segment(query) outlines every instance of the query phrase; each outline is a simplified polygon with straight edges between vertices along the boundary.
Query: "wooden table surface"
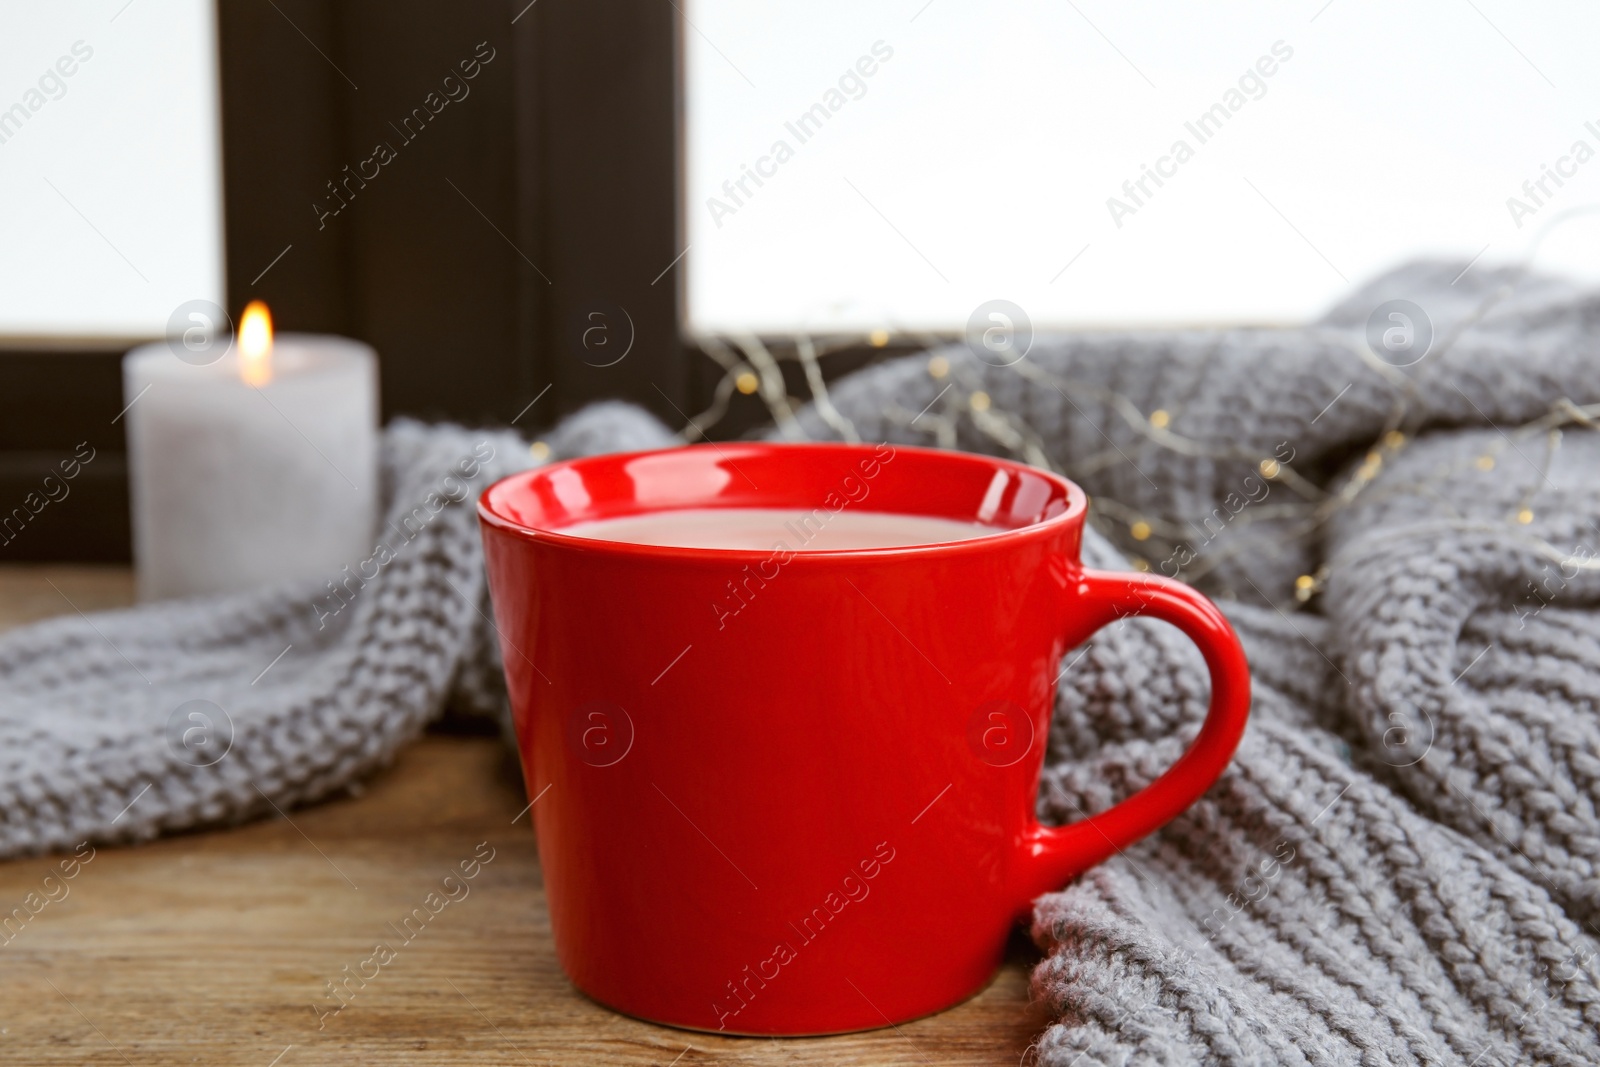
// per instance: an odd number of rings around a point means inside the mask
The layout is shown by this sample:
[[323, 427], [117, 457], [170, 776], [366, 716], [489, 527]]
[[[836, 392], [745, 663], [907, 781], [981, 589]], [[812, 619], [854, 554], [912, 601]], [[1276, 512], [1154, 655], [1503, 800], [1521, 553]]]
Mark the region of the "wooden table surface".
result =
[[[940, 1015], [891, 1029], [830, 1038], [773, 1040], [682, 1032], [629, 1019], [591, 1002], [569, 985], [555, 961], [536, 850], [518, 770], [509, 751], [494, 738], [431, 734], [349, 796], [236, 829], [181, 835], [137, 847], [99, 848], [70, 881], [44, 881], [66, 857], [37, 857], [0, 864], [0, 915], [49, 887], [52, 899], [0, 947], [0, 1062], [8, 1064], [235, 1064], [274, 1067], [320, 1064], [833, 1064], [1018, 1064], [1044, 1022], [1028, 1002], [1027, 973], [1037, 955], [1018, 935], [996, 980], [981, 995]], [[132, 584], [125, 568], [0, 566], [0, 627], [65, 612], [118, 606], [131, 600]], [[465, 897], [449, 904], [335, 1015], [318, 1017], [326, 982], [355, 969], [407, 914], [463, 859], [493, 853]]]

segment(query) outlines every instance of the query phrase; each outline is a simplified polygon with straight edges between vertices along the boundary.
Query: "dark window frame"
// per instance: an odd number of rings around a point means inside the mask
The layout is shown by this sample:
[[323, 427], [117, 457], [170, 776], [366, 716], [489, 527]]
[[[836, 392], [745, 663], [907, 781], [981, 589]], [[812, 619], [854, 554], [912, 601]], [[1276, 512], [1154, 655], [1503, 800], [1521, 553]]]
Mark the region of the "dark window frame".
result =
[[[372, 343], [379, 353], [384, 414], [516, 427], [531, 436], [593, 400], [614, 397], [639, 404], [676, 428], [707, 408], [725, 372], [684, 334], [682, 16], [675, 5], [641, 0], [477, 0], [441, 7], [414, 0], [232, 0], [218, 6], [228, 311], [235, 319], [249, 299], [266, 299], [282, 329], [346, 334]], [[0, 347], [0, 560], [126, 561], [130, 550], [120, 360], [128, 344]], [[481, 41], [495, 52], [469, 87], [368, 183], [349, 182], [387, 126], [475, 53]], [[82, 441], [96, 452], [60, 502], [51, 502], [9, 539], [3, 522]], [[736, 394], [709, 436], [728, 439], [768, 420], [759, 398]], [[884, 354], [863, 343], [828, 358], [829, 375]], [[347, 208], [323, 218], [335, 180], [351, 191]], [[598, 322], [611, 349], [585, 348], [584, 331]], [[798, 363], [783, 363], [791, 392], [807, 394]], [[626, 359], [604, 366], [624, 340], [632, 340]]]

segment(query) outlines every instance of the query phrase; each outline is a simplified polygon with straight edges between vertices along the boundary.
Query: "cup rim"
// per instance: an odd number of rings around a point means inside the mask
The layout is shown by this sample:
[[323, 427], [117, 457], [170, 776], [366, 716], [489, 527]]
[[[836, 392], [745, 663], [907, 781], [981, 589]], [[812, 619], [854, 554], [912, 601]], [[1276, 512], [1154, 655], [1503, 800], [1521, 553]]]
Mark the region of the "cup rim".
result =
[[[819, 442], [706, 443], [570, 458], [519, 471], [496, 480], [480, 493], [476, 506], [482, 526], [526, 541], [620, 557], [694, 561], [755, 561], [770, 558], [774, 549], [649, 545], [574, 535], [529, 525], [495, 511], [489, 503], [491, 495], [507, 483], [549, 475], [553, 471], [603, 463], [625, 463], [633, 459], [669, 451], [714, 451], [729, 461], [759, 453], [813, 451], [833, 451], [873, 455], [877, 443]], [[1061, 529], [1081, 525], [1087, 512], [1088, 496], [1080, 486], [1057, 473], [1012, 460], [978, 453], [910, 445], [891, 444], [897, 453], [902, 451], [948, 463], [971, 463], [1002, 471], [1023, 473], [1052, 483], [1061, 490], [1068, 505], [1059, 513], [1026, 525], [956, 541], [868, 548], [793, 550], [786, 567], [804, 560], [867, 560], [983, 552], [1052, 536]]]

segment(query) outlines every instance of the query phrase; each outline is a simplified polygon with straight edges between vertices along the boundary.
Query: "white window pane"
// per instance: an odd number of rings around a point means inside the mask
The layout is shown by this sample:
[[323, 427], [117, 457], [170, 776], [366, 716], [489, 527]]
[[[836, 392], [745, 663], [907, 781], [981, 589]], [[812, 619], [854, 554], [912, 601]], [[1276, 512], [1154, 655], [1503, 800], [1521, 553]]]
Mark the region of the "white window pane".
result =
[[[1037, 326], [1297, 320], [1315, 314], [1351, 285], [1418, 254], [1515, 263], [1529, 251], [1532, 235], [1556, 214], [1600, 201], [1600, 66], [1588, 54], [1600, 36], [1600, 7], [1576, 1], [1533, 6], [1502, 0], [1426, 0], [1402, 6], [1356, 0], [1188, 6], [1024, 0], [998, 5], [956, 0], [754, 6], [729, 0], [688, 0], [685, 36], [687, 309], [691, 332], [961, 328], [976, 305], [999, 297], [1022, 305]], [[1564, 223], [1544, 242], [1539, 265], [1600, 278], [1600, 215]], [[839, 97], [826, 96], [877, 41], [894, 54]], [[803, 143], [790, 126], [814, 104], [837, 105]], [[761, 186], [743, 175], [783, 142], [793, 157], [765, 163]], [[1164, 184], [1123, 190], [1159, 164]], [[1223, 109], [1207, 126], [1191, 128], [1214, 104]], [[1179, 163], [1172, 149], [1182, 141], [1193, 155]], [[1568, 171], [1558, 187], [1543, 165]], [[1113, 218], [1112, 196], [1133, 210]], [[1513, 217], [1511, 196], [1532, 209]]]
[[219, 113], [214, 11], [209, 0], [124, 0], [67, 4], [10, 2], [0, 3], [0, 199], [5, 216], [0, 238], [0, 336], [105, 338], [163, 335], [173, 309], [194, 298], [224, 302]]

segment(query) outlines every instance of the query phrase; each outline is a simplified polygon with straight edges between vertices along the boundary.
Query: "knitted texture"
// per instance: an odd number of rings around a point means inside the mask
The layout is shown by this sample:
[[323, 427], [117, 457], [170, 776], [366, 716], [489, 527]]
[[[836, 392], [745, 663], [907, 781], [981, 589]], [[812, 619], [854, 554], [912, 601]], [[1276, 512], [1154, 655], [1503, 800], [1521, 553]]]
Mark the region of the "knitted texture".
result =
[[[1253, 721], [1230, 768], [1209, 794], [1166, 829], [1036, 903], [1032, 934], [1047, 957], [1034, 974], [1034, 992], [1054, 1020], [1034, 1049], [1041, 1064], [1595, 1064], [1600, 1056], [1600, 572], [1600, 443], [1588, 429], [1569, 431], [1551, 456], [1549, 436], [1511, 434], [1561, 400], [1600, 401], [1600, 299], [1536, 278], [1477, 322], [1472, 310], [1511, 278], [1460, 273], [1461, 264], [1423, 264], [1384, 277], [1308, 329], [1086, 336], [1039, 342], [1018, 367], [993, 368], [960, 346], [942, 351], [950, 372], [934, 379], [925, 356], [866, 370], [832, 389], [831, 403], [861, 437], [1025, 454], [1039, 446], [1090, 491], [1118, 545], [1090, 530], [1084, 554], [1094, 566], [1125, 567], [1117, 551], [1148, 555], [1125, 516], [1179, 531], [1195, 558], [1156, 556], [1149, 565], [1191, 579], [1220, 600], [1245, 643], [1254, 678]], [[1172, 763], [1203, 719], [1209, 689], [1198, 655], [1170, 628], [1133, 619], [1110, 626], [1066, 661], [1038, 804], [1047, 821], [1071, 822], [1133, 793]], [[1401, 369], [1376, 361], [1361, 340], [1368, 314], [1389, 298], [1409, 298], [1429, 311], [1439, 336], [1460, 332], [1441, 355]], [[1262, 495], [1260, 461], [1287, 458], [1309, 482], [1332, 488], [1363, 463], [1382, 471], [1323, 527], [1274, 507], [1298, 499], [1288, 475]], [[1309, 610], [1295, 610], [1294, 577], [1326, 567], [1326, 595]], [[940, 418], [978, 389], [992, 402], [967, 418]], [[1367, 447], [1395, 428], [1409, 435], [1371, 461]], [[831, 432], [819, 412], [804, 412], [798, 425], [812, 436]], [[1168, 411], [1170, 436], [1155, 439], [1147, 415]]]
[[[1481, 302], [1515, 279], [1454, 264], [1421, 264], [1380, 278], [1301, 329], [1099, 334], [1039, 340], [1020, 364], [993, 367], [960, 346], [938, 351], [949, 371], [934, 378], [927, 354], [859, 371], [771, 436], [858, 437], [1048, 458], [1091, 491], [1095, 523], [1084, 543], [1089, 565], [1117, 569], [1137, 555], [1217, 596], [1245, 643], [1254, 678], [1253, 722], [1223, 779], [1172, 825], [1037, 902], [1031, 932], [1044, 954], [1033, 987], [1050, 1020], [1034, 1051], [1042, 1064], [1595, 1064], [1600, 1052], [1600, 573], [1585, 562], [1600, 557], [1600, 442], [1572, 428], [1552, 454], [1549, 436], [1511, 433], [1561, 400], [1600, 401], [1600, 300], [1553, 279], [1516, 279], [1515, 292], [1480, 318]], [[242, 819], [350, 787], [447, 706], [493, 713], [504, 707], [471, 501], [484, 483], [529, 461], [515, 436], [398, 423], [385, 433], [387, 559], [354, 562], [340, 583], [50, 621], [0, 638], [0, 856]], [[1110, 625], [1064, 663], [1038, 804], [1042, 819], [1067, 823], [1131, 795], [1173, 762], [1204, 718], [1209, 686], [1197, 652], [1171, 628], [1134, 619]], [[667, 431], [635, 410], [613, 405], [575, 415], [547, 438], [559, 456], [670, 443]], [[1430, 314], [1441, 351], [1403, 369], [1377, 361], [1362, 339], [1369, 314], [1392, 297], [1414, 300]], [[205, 699], [231, 723], [230, 756], [207, 767], [219, 740], [174, 710]], [[1370, 484], [1321, 523], [1286, 505], [1338, 491], [1356, 471]], [[1293, 595], [1297, 575], [1323, 574], [1323, 595], [1302, 606]], [[1134, 516], [1163, 536], [1135, 540]], [[1264, 459], [1284, 465], [1276, 481], [1262, 479]]]
[[[84, 840], [117, 841], [271, 814], [355, 785], [363, 775], [384, 764], [448, 705], [476, 712], [497, 711], [505, 700], [494, 640], [475, 509], [477, 495], [492, 480], [532, 464], [526, 443], [513, 433], [471, 431], [399, 420], [384, 433], [382, 455], [386, 515], [371, 556], [350, 563], [332, 580], [221, 598], [171, 602], [86, 617], [70, 614], [0, 636], [0, 856], [71, 847]], [[572, 417], [547, 439], [556, 452], [661, 447], [674, 439], [638, 409], [606, 404]]]

